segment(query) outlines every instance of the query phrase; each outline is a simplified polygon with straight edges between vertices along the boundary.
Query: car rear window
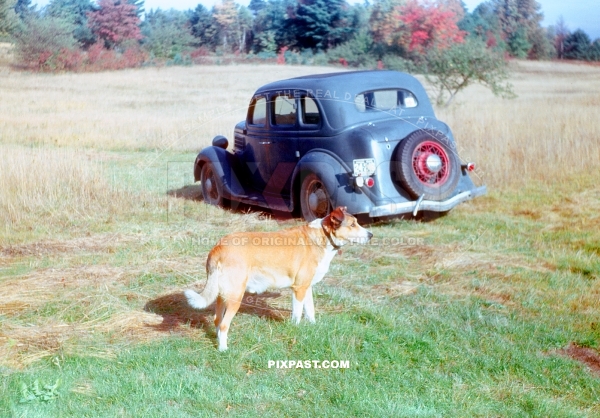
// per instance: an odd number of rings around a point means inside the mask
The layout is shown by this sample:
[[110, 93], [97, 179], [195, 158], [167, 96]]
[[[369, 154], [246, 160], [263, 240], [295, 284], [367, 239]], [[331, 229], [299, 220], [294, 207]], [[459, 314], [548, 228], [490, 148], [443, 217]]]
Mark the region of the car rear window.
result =
[[356, 107], [360, 112], [375, 111], [388, 111], [400, 108], [412, 108], [417, 107], [418, 104], [415, 96], [410, 91], [401, 89], [386, 89], [382, 90], [370, 91], [359, 94], [355, 97], [355, 103]]

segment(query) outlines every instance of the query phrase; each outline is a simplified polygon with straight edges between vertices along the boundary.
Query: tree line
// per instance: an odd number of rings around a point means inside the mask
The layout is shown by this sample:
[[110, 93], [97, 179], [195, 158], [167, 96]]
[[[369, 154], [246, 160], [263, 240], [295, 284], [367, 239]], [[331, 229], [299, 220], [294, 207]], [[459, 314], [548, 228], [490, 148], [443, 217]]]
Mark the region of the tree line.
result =
[[[230, 0], [222, 0], [210, 9], [200, 4], [194, 10], [144, 10], [144, 0], [52, 0], [40, 10], [28, 0], [0, 0], [0, 39], [14, 43], [18, 64], [26, 68], [49, 71], [114, 69], [153, 63], [182, 64], [202, 61], [208, 57], [233, 56], [244, 59], [313, 64], [337, 64], [350, 67], [385, 68], [422, 72], [432, 75], [440, 86], [439, 100], [450, 97], [466, 83], [477, 82], [487, 85], [498, 94], [510, 94], [498, 80], [505, 78], [504, 58], [600, 60], [600, 39], [593, 40], [581, 29], [570, 32], [562, 19], [550, 27], [541, 27], [543, 16], [540, 4], [534, 0], [486, 0], [469, 13], [461, 0], [374, 0], [352, 5], [343, 0], [252, 0], [246, 8]], [[455, 72], [461, 67], [459, 76], [441, 81], [441, 77]]]

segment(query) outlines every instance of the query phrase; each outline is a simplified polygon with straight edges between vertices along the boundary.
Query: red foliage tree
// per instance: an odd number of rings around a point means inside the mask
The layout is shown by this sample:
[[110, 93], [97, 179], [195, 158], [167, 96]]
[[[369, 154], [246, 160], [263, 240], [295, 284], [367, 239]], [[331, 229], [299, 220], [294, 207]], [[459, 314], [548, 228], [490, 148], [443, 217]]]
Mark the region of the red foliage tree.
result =
[[94, 34], [104, 41], [108, 47], [118, 46], [128, 40], [140, 40], [142, 36], [139, 26], [141, 22], [137, 14], [137, 7], [124, 1], [114, 0], [98, 0], [99, 9], [88, 13], [88, 25]]
[[403, 46], [412, 52], [422, 53], [433, 47], [440, 49], [446, 49], [456, 43], [463, 43], [466, 33], [460, 30], [457, 25], [458, 17], [456, 12], [447, 7], [444, 3], [436, 3], [429, 1], [410, 0], [396, 10], [398, 18], [402, 23], [400, 41]]

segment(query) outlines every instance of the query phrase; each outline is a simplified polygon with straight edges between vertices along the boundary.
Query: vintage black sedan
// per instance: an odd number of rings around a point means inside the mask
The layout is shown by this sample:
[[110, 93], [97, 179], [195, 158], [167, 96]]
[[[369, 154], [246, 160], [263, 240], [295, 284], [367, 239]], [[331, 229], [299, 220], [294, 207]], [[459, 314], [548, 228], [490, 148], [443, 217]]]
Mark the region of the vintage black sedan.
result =
[[203, 197], [206, 203], [220, 205], [236, 201], [269, 209], [273, 211], [295, 213], [309, 220], [326, 216], [334, 207], [345, 206], [351, 214], [380, 218], [420, 212], [445, 213], [460, 203], [485, 193], [485, 186], [476, 187], [468, 174], [475, 168], [473, 162], [461, 162], [450, 128], [437, 119], [423, 86], [411, 75], [394, 71], [354, 71], [306, 76], [274, 82], [259, 88], [251, 99], [245, 120], [235, 125], [233, 147], [229, 150], [229, 141], [223, 136], [214, 137], [213, 145], [203, 149], [195, 159], [194, 178], [201, 183]]

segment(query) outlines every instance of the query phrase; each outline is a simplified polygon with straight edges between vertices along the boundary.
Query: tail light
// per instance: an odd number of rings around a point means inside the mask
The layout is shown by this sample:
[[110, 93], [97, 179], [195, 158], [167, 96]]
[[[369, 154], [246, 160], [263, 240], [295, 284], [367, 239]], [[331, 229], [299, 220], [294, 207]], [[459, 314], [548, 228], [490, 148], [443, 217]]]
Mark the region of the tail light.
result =
[[475, 169], [475, 163], [473, 162], [469, 162], [465, 164], [462, 164], [462, 168], [467, 171], [470, 172], [474, 171]]

